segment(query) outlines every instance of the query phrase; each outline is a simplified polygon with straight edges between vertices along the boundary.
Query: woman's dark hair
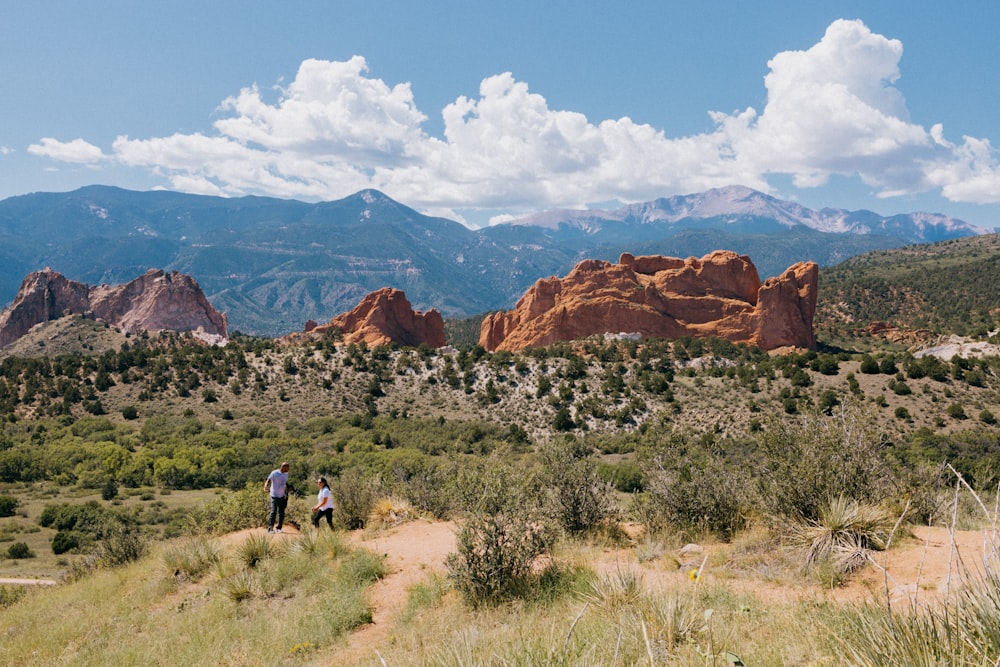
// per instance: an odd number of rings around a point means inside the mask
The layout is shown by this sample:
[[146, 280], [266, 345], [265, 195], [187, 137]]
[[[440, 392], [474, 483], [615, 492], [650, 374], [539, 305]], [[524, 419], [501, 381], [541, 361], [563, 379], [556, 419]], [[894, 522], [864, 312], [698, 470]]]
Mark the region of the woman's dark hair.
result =
[[329, 487], [329, 485], [325, 477], [319, 477], [318, 481], [325, 487]]

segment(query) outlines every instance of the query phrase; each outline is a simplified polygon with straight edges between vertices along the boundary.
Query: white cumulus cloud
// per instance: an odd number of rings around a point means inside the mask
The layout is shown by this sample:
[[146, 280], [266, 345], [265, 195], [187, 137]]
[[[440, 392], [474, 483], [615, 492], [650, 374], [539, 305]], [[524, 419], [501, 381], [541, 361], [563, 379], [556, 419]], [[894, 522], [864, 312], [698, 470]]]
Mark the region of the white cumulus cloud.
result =
[[62, 142], [53, 138], [47, 137], [41, 139], [39, 143], [29, 145], [27, 150], [31, 154], [49, 158], [59, 161], [77, 164], [96, 164], [108, 159], [100, 148], [82, 139], [77, 139], [67, 142]]
[[932, 190], [957, 201], [1000, 202], [1000, 166], [989, 140], [964, 136], [961, 145], [948, 142], [940, 125], [927, 129], [910, 121], [899, 82], [902, 43], [872, 32], [860, 21], [839, 20], [831, 24], [820, 41], [805, 51], [785, 51], [772, 57], [764, 84], [768, 95], [764, 108], [709, 113], [715, 127], [707, 133], [669, 138], [661, 129], [624, 118], [593, 121], [576, 111], [551, 109], [545, 98], [507, 72], [483, 79], [477, 98], [459, 97], [443, 109], [444, 136], [431, 136], [421, 128], [427, 117], [416, 105], [409, 82], [391, 85], [370, 76], [365, 59], [358, 55], [345, 62], [303, 60], [292, 83], [276, 89], [277, 101], [269, 102], [255, 84], [222, 101], [211, 132], [136, 139], [120, 135], [108, 153], [80, 138], [66, 143], [48, 137], [29, 147], [31, 153], [60, 161], [89, 164], [109, 162], [152, 171], [177, 190], [224, 195], [258, 194], [332, 200], [371, 186], [424, 210], [519, 210], [579, 206], [592, 201], [633, 201], [737, 183], [769, 192], [769, 175], [790, 175], [797, 187], [821, 186], [833, 175], [856, 177], [886, 196]]

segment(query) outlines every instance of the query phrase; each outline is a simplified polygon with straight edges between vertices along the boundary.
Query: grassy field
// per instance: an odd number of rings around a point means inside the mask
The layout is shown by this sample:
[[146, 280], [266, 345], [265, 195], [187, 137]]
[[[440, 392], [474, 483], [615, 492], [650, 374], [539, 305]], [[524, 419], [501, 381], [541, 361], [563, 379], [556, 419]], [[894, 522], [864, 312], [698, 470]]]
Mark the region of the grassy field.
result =
[[[80, 554], [53, 554], [51, 545], [56, 529], [39, 526], [39, 520], [46, 505], [95, 501], [109, 507], [133, 510], [153, 522], [158, 517], [171, 517], [182, 526], [184, 511], [216, 498], [221, 491], [213, 489], [187, 490], [168, 490], [151, 488], [125, 489], [112, 501], [103, 501], [100, 492], [92, 489], [61, 488], [49, 483], [28, 484], [0, 484], [0, 495], [12, 495], [18, 497], [19, 503], [16, 516], [0, 518], [0, 554], [6, 555], [9, 546], [16, 542], [25, 542], [35, 557], [22, 559], [0, 558], [0, 578], [27, 578], [58, 579], [67, 572], [75, 561], [83, 560], [87, 556]], [[153, 535], [162, 535], [164, 526], [154, 523], [146, 528]]]

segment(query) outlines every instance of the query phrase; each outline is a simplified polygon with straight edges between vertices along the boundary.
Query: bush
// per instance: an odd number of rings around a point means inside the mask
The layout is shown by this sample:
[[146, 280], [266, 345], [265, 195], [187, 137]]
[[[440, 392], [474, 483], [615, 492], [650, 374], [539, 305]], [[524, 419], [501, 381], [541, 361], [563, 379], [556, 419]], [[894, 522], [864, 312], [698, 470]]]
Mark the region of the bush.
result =
[[330, 487], [334, 505], [334, 517], [338, 524], [350, 530], [364, 527], [370, 515], [375, 502], [382, 496], [387, 495], [387, 491], [381, 479], [367, 474], [360, 468], [355, 467], [344, 471], [339, 477], [329, 480]]
[[162, 558], [165, 566], [175, 577], [180, 576], [196, 581], [222, 561], [222, 555], [216, 544], [202, 538], [183, 544], [172, 546], [166, 550]]
[[7, 557], [13, 559], [26, 559], [35, 557], [34, 553], [25, 542], [15, 542], [9, 546], [7, 552]]
[[223, 494], [213, 501], [193, 510], [189, 516], [195, 532], [203, 532], [218, 534], [264, 525], [269, 511], [268, 501], [259, 482], [248, 481], [243, 489]]
[[119, 490], [117, 482], [113, 478], [109, 478], [102, 489], [102, 500], [109, 501], [117, 497]]
[[79, 548], [80, 544], [80, 538], [75, 532], [69, 531], [59, 531], [53, 538], [51, 544], [52, 550], [55, 555], [59, 555]]
[[727, 538], [744, 526], [753, 503], [753, 486], [747, 475], [747, 467], [740, 458], [735, 443], [728, 455], [725, 447], [717, 447], [711, 439], [694, 441], [682, 435], [673, 434], [666, 443], [659, 443], [657, 450], [645, 463], [647, 506], [640, 508], [648, 529], [655, 532], [671, 527], [695, 533], [708, 531]]
[[827, 565], [836, 577], [853, 572], [868, 562], [867, 552], [871, 550], [885, 550], [894, 524], [894, 518], [882, 507], [847, 499], [841, 496], [828, 500], [819, 510], [818, 519], [807, 524], [799, 524], [792, 529], [793, 538], [806, 547], [805, 566], [810, 567]]
[[148, 541], [142, 534], [138, 526], [130, 522], [123, 521], [109, 520], [102, 527], [99, 533], [99, 539], [97, 553], [98, 562], [102, 565], [112, 567], [124, 565], [137, 560], [145, 554], [148, 548]]
[[497, 604], [507, 599], [525, 595], [530, 591], [532, 578], [532, 563], [547, 550], [552, 536], [537, 502], [539, 490], [501, 458], [495, 455], [459, 471], [458, 485], [466, 515], [458, 534], [457, 551], [449, 556], [446, 562], [451, 580], [468, 604], [474, 607]]
[[953, 419], [959, 420], [963, 420], [967, 419], [967, 416], [962, 405], [957, 403], [952, 403], [947, 409], [947, 415]]
[[874, 418], [859, 403], [844, 404], [831, 418], [816, 414], [807, 414], [796, 420], [772, 420], [759, 437], [753, 456], [749, 458], [749, 474], [755, 477], [763, 513], [809, 520], [819, 519], [820, 504], [826, 499], [843, 496], [847, 499], [873, 503], [901, 494], [886, 451], [885, 442]]
[[424, 511], [432, 514], [437, 519], [447, 519], [455, 508], [455, 493], [452, 482], [455, 470], [454, 464], [446, 466], [441, 465], [429, 466], [411, 473], [406, 478], [401, 491], [402, 495], [414, 506]]
[[43, 527], [51, 527], [57, 530], [73, 530], [85, 532], [96, 532], [110, 512], [93, 500], [83, 504], [64, 503], [56, 505], [45, 505], [39, 519], [39, 524]]
[[15, 515], [19, 502], [15, 497], [7, 495], [0, 495], [0, 517], [10, 517]]
[[644, 491], [645, 485], [645, 480], [642, 470], [638, 464], [630, 460], [616, 463], [599, 463], [598, 468], [598, 474], [606, 481], [613, 485], [617, 491], [624, 493], [632, 493]]
[[561, 527], [571, 533], [577, 533], [594, 528], [615, 516], [613, 488], [599, 476], [595, 461], [584, 458], [585, 452], [571, 440], [550, 442], [542, 448], [540, 455], [542, 464], [541, 485], [547, 490], [549, 503], [548, 512]]

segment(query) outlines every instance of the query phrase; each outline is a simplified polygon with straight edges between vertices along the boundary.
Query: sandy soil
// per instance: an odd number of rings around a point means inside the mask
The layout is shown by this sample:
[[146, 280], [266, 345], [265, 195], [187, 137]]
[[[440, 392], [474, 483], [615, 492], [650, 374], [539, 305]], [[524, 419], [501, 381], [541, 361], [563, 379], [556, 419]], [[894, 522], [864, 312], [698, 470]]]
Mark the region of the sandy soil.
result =
[[[981, 531], [959, 531], [952, 535], [948, 529], [939, 527], [916, 527], [908, 538], [902, 539], [889, 551], [875, 554], [873, 563], [854, 576], [846, 586], [830, 590], [811, 584], [784, 585], [753, 578], [735, 578], [727, 572], [715, 572], [707, 565], [701, 573], [707, 583], [717, 576], [736, 588], [745, 590], [767, 600], [788, 601], [823, 598], [846, 602], [875, 601], [883, 605], [888, 600], [895, 606], [926, 603], [957, 591], [963, 571], [975, 570], [989, 553], [988, 535]], [[426, 579], [431, 572], [445, 573], [444, 559], [455, 549], [455, 527], [453, 523], [416, 521], [372, 535], [356, 531], [350, 537], [352, 544], [386, 555], [389, 575], [372, 587], [373, 622], [351, 634], [348, 647], [338, 658], [349, 664], [376, 657], [377, 646], [387, 637], [395, 613], [404, 608], [410, 587]], [[633, 569], [641, 573], [645, 587], [653, 590], [674, 586], [688, 577], [689, 566], [666, 568], [660, 563], [639, 564], [632, 548], [604, 549], [593, 565], [599, 576], [613, 574], [624, 569]], [[679, 557], [683, 564], [711, 562], [711, 553], [727, 545], [707, 545], [703, 550]]]

